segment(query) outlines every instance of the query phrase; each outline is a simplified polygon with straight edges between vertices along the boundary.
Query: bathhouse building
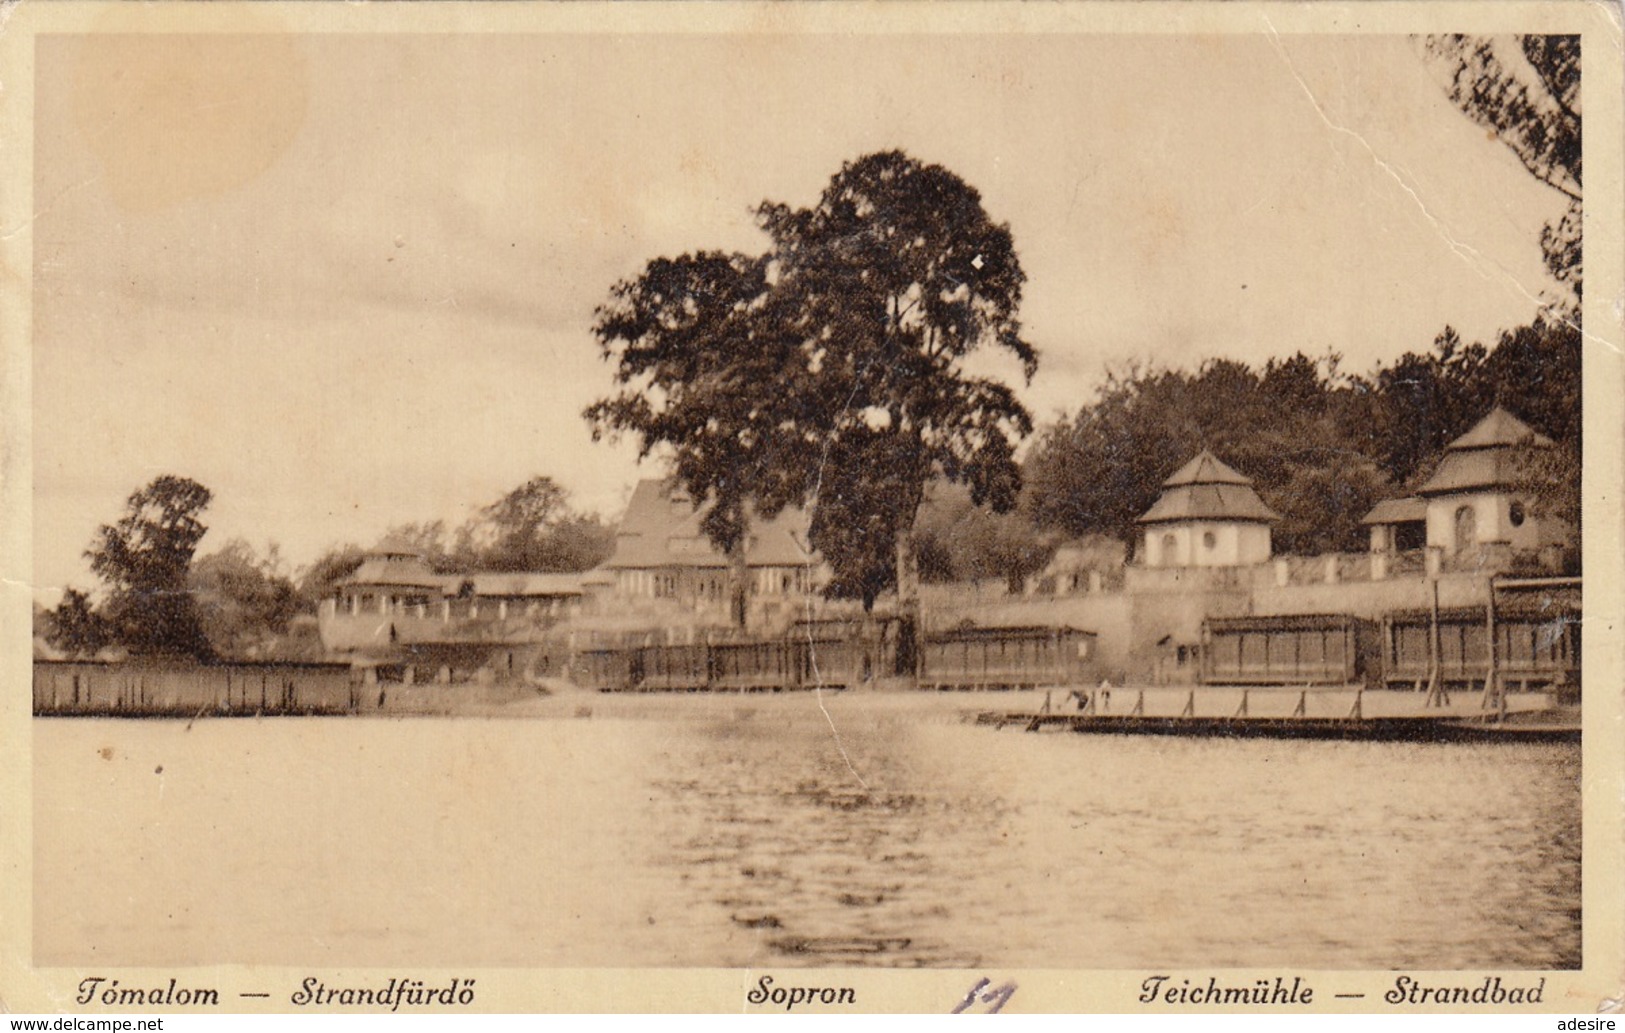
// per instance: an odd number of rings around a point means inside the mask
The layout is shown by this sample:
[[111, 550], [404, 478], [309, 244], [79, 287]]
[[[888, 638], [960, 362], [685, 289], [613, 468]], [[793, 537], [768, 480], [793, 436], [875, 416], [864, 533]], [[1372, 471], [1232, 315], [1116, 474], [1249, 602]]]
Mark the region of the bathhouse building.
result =
[[467, 574], [435, 574], [420, 552], [397, 542], [388, 542], [367, 554], [356, 571], [338, 583], [334, 596], [320, 604], [317, 626], [325, 649], [333, 658], [347, 658], [359, 664], [389, 663], [422, 666], [445, 677], [491, 667], [511, 672], [529, 645], [542, 641], [555, 625], [578, 612], [585, 592], [582, 574], [479, 572]]
[[1427, 546], [1461, 562], [1482, 554], [1485, 547], [1501, 547], [1526, 552], [1567, 545], [1573, 533], [1562, 521], [1536, 515], [1530, 494], [1520, 486], [1527, 481], [1526, 464], [1545, 450], [1553, 449], [1553, 442], [1498, 406], [1466, 433], [1451, 442], [1433, 475], [1416, 490], [1423, 503]]
[[1153, 568], [1190, 567], [1238, 567], [1264, 563], [1271, 557], [1271, 524], [1280, 518], [1260, 499], [1251, 479], [1234, 470], [1205, 449], [1163, 482], [1163, 491], [1150, 509], [1137, 520], [1144, 528], [1142, 565]]
[[[706, 510], [696, 507], [692, 496], [669, 480], [645, 479], [636, 486], [618, 530], [613, 554], [603, 567], [614, 576], [615, 596], [631, 600], [670, 600], [689, 610], [727, 612], [727, 558], [711, 544], [700, 525]], [[809, 518], [803, 510], [788, 510], [772, 519], [751, 519], [745, 549], [751, 596], [760, 601], [801, 598], [820, 586], [820, 566], [807, 541]]]

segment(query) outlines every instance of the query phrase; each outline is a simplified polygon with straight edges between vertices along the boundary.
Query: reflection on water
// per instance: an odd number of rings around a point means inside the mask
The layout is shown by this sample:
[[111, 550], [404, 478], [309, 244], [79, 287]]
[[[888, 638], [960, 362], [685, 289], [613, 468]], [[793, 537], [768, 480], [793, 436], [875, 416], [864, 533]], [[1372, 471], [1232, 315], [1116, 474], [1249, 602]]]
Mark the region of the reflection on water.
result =
[[592, 718], [572, 700], [520, 720], [283, 720], [180, 722], [36, 721], [36, 964], [166, 963], [850, 966], [1445, 968], [1579, 966], [1580, 757], [1577, 746], [1231, 741], [1000, 732], [964, 725], [941, 697], [799, 697], [593, 701]]

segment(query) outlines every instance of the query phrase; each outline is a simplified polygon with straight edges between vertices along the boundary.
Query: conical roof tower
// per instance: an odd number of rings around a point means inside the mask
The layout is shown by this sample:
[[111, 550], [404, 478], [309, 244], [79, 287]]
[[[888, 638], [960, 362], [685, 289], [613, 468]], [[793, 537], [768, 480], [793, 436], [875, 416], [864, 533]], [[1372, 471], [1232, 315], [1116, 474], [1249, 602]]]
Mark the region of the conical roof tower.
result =
[[1153, 506], [1137, 520], [1146, 530], [1140, 559], [1146, 567], [1231, 567], [1251, 565], [1267, 561], [1271, 553], [1271, 525], [1279, 516], [1262, 501], [1250, 479], [1219, 460], [1212, 452], [1204, 449], [1163, 482], [1163, 489]]

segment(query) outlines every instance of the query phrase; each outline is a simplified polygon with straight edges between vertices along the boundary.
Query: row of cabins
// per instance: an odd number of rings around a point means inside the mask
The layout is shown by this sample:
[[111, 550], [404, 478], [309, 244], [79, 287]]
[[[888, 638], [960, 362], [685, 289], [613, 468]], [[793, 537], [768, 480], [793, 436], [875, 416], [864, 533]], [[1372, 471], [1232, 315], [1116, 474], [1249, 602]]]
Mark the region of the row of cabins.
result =
[[[1472, 638], [1485, 630], [1490, 577], [1517, 567], [1549, 568], [1572, 539], [1571, 529], [1537, 510], [1520, 485], [1524, 452], [1552, 443], [1499, 407], [1450, 445], [1434, 474], [1411, 497], [1379, 503], [1366, 517], [1372, 547], [1358, 584], [1341, 584], [1351, 557], [1279, 558], [1272, 555], [1271, 526], [1277, 518], [1247, 477], [1204, 450], [1168, 478], [1155, 504], [1139, 519], [1144, 531], [1134, 562], [1091, 554], [1087, 571], [1072, 574], [1081, 599], [1033, 598], [981, 609], [954, 598], [932, 609], [917, 671], [929, 672], [933, 637], [970, 627], [1050, 627], [1086, 628], [1099, 642], [1090, 667], [1116, 679], [1163, 681], [1288, 679], [1293, 682], [1365, 678], [1396, 685], [1414, 682], [1415, 616], [1428, 606], [1427, 588], [1444, 593], [1444, 626], [1461, 626], [1458, 671], [1488, 669], [1490, 650]], [[638, 670], [633, 680], [646, 685], [747, 680], [756, 674], [718, 672], [718, 657], [746, 654], [732, 647], [707, 652], [727, 623], [727, 564], [704, 536], [693, 500], [668, 482], [649, 480], [637, 485], [620, 526], [612, 559], [587, 575], [436, 575], [410, 551], [384, 547], [370, 556], [323, 610], [322, 634], [331, 652], [366, 664], [416, 657], [441, 675], [484, 664], [500, 673], [562, 674], [572, 658], [630, 643], [688, 643], [704, 661], [664, 653], [658, 662], [681, 670]], [[807, 542], [807, 514], [792, 511], [754, 523], [746, 546], [753, 628], [784, 628], [810, 613], [840, 612], [816, 597], [827, 575]], [[1578, 591], [1539, 638], [1553, 669], [1578, 665]], [[884, 671], [888, 661], [869, 656], [867, 673], [850, 650], [833, 665], [860, 681]], [[814, 677], [786, 653], [771, 677], [797, 683]], [[1507, 662], [1520, 655], [1520, 631], [1497, 654]], [[1434, 641], [1432, 610], [1428, 609], [1428, 649]], [[1446, 632], [1436, 648], [1454, 649]]]
[[[579, 651], [574, 661], [573, 677], [579, 684], [604, 691], [777, 691], [820, 688], [846, 689], [869, 686], [896, 669], [898, 654], [895, 620], [813, 620], [797, 622], [780, 635], [734, 640], [726, 637], [681, 644], [613, 645]], [[1094, 633], [1066, 627], [1027, 627], [963, 628], [926, 634], [920, 643], [915, 683], [927, 690], [1009, 689], [1082, 684], [1096, 676]]]
[[1344, 615], [1301, 615], [1208, 619], [1203, 623], [1199, 681], [1205, 684], [1312, 686], [1360, 684], [1368, 688], [1474, 690], [1495, 684], [1513, 691], [1554, 691], [1565, 698], [1578, 694], [1581, 652], [1579, 578], [1492, 579], [1485, 606], [1393, 612], [1375, 621]]

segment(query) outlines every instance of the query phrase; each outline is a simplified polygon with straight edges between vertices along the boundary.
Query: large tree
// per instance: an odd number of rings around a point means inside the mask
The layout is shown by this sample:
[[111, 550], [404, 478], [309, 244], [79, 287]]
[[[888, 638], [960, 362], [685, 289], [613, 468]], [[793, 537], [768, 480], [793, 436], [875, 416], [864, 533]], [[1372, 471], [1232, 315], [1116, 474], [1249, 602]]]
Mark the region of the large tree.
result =
[[805, 439], [784, 418], [783, 400], [798, 395], [806, 366], [795, 340], [787, 336], [770, 288], [767, 258], [703, 252], [650, 261], [640, 276], [614, 285], [609, 302], [598, 310], [594, 330], [604, 358], [613, 364], [619, 393], [590, 405], [585, 414], [596, 438], [627, 433], [638, 439], [640, 460], [659, 450], [669, 454], [673, 474], [698, 506], [706, 508], [701, 527], [712, 543], [728, 557], [730, 611], [741, 627], [746, 619], [748, 518], [752, 511], [769, 517], [805, 493]]
[[707, 510], [704, 526], [713, 543], [730, 556], [741, 617], [745, 532], [750, 512], [771, 515], [790, 503], [811, 503], [811, 541], [833, 568], [833, 590], [861, 597], [869, 606], [885, 587], [895, 584], [909, 644], [918, 597], [914, 529], [927, 482], [937, 477], [967, 486], [974, 502], [1003, 512], [1015, 504], [1021, 486], [1014, 445], [1031, 430], [1031, 419], [1007, 383], [967, 370], [966, 359], [981, 349], [1008, 352], [1030, 379], [1037, 354], [1022, 338], [1017, 314], [1024, 278], [1008, 227], [991, 221], [974, 189], [948, 170], [890, 150], [847, 163], [810, 208], [764, 202], [757, 214], [772, 243], [764, 256], [706, 253], [651, 261], [638, 278], [617, 284], [594, 329], [622, 391], [586, 411], [596, 434], [633, 433], [644, 455], [669, 449], [676, 477]]
[[818, 446], [812, 540], [834, 566], [837, 581], [858, 577], [870, 602], [876, 572], [890, 565], [908, 638], [919, 602], [914, 529], [927, 484], [936, 477], [967, 486], [973, 501], [1003, 513], [1015, 505], [1021, 482], [1014, 446], [1031, 431], [1031, 418], [1006, 382], [972, 372], [965, 361], [980, 350], [1009, 353], [1029, 380], [1037, 368], [1037, 353], [1022, 337], [1018, 314], [1024, 279], [1009, 227], [990, 218], [978, 192], [951, 171], [895, 151], [867, 155], [844, 166], [809, 209], [765, 203], [758, 212], [774, 243], [775, 293], [812, 374], [799, 382], [784, 417]]
[[124, 516], [114, 524], [100, 526], [93, 546], [85, 552], [93, 570], [109, 588], [103, 611], [115, 638], [134, 653], [204, 657], [213, 655], [187, 581], [195, 549], [207, 530], [199, 518], [213, 497], [206, 487], [187, 478], [164, 474], [128, 497]]

